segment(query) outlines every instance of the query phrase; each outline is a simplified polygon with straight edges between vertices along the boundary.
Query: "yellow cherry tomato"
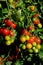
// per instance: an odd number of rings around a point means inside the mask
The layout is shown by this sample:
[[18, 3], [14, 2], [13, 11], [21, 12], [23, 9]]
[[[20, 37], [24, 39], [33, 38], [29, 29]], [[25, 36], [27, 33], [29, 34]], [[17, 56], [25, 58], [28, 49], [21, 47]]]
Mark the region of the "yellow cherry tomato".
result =
[[7, 41], [6, 40], [6, 45], [9, 46], [11, 45], [11, 40]]
[[10, 36], [5, 36], [5, 40], [10, 40], [11, 39]]
[[20, 36], [20, 40], [23, 44], [26, 40], [25, 36]]
[[41, 45], [39, 43], [37, 46], [37, 49], [40, 49], [41, 47]]
[[32, 48], [32, 44], [31, 43], [27, 43], [26, 47], [28, 48], [26, 49], [31, 49]]
[[31, 5], [30, 8], [31, 11], [34, 11], [35, 7], [34, 5]]
[[13, 0], [8, 0], [8, 1], [11, 5], [13, 2]]
[[39, 28], [42, 28], [42, 24], [40, 22], [38, 25]]

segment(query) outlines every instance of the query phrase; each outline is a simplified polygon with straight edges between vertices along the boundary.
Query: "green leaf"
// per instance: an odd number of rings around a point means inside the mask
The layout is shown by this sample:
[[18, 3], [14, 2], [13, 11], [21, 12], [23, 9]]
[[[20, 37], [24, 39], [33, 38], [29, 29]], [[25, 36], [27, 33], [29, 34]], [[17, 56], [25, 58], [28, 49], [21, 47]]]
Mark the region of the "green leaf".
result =
[[27, 61], [31, 61], [31, 57], [29, 57], [28, 56]]
[[41, 46], [41, 49], [39, 53], [39, 56], [42, 60], [43, 58], [43, 43]]
[[2, 58], [6, 57], [4, 56], [6, 55], [1, 55]]
[[43, 35], [41, 35], [40, 38], [43, 39]]
[[6, 65], [11, 65], [12, 63], [13, 62], [10, 61], [6, 62]]
[[7, 8], [6, 8], [2, 10], [2, 13], [8, 13], [8, 12]]
[[16, 65], [23, 65], [23, 61], [18, 60], [13, 64]]
[[42, 60], [43, 58], [43, 52], [41, 51], [40, 50], [39, 56]]

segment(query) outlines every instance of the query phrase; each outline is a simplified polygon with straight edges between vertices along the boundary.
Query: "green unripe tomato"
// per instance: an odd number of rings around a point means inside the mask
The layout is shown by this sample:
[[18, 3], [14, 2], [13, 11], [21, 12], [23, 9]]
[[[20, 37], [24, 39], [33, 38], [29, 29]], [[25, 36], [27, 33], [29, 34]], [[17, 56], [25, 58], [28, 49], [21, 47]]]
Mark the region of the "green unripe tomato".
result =
[[8, 0], [8, 1], [11, 5], [13, 2], [13, 0]]
[[11, 39], [11, 43], [14, 43], [14, 39]]
[[34, 52], [37, 53], [40, 51], [37, 49], [35, 49]]
[[34, 50], [37, 48], [35, 47], [31, 48]]
[[29, 40], [30, 37], [27, 35], [26, 36], [26, 40]]
[[38, 44], [35, 42], [33, 42], [32, 45], [35, 46]]
[[26, 48], [25, 44], [24, 46], [23, 44], [22, 49], [25, 50]]
[[22, 45], [21, 43], [19, 47], [22, 47], [23, 43]]
[[32, 53], [34, 51], [31, 49], [29, 49], [29, 52]]

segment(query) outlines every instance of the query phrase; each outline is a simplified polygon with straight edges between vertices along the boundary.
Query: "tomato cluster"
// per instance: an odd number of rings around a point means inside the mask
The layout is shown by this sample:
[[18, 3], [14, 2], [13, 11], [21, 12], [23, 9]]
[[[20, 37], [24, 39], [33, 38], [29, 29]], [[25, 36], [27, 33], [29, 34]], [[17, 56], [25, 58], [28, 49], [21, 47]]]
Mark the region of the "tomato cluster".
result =
[[[17, 30], [13, 30], [16, 28], [16, 24], [7, 19], [6, 20], [5, 18], [4, 23], [7, 27], [5, 28], [1, 27], [0, 30], [0, 35], [5, 38], [6, 43], [5, 41], [6, 45], [10, 46], [8, 45], [11, 45], [11, 43], [14, 43], [15, 38], [14, 40], [15, 32]], [[9, 28], [10, 27], [12, 28]]]
[[33, 18], [33, 22], [35, 26], [36, 25], [40, 28], [42, 28], [42, 25], [39, 18], [39, 14], [34, 14]]
[[28, 35], [27, 32], [29, 32], [25, 29], [26, 30], [22, 30], [22, 34], [20, 36], [20, 41], [21, 43], [19, 47], [21, 50], [25, 50], [26, 52], [26, 50], [30, 53], [34, 53], [32, 52], [37, 53], [38, 53], [41, 47], [40, 42], [41, 44], [41, 39], [36, 37], [35, 35], [30, 35], [32, 34]]
[[12, 26], [10, 27], [14, 29], [15, 27], [16, 29], [16, 24], [7, 19], [5, 19], [4, 22], [6, 25], [7, 26]]

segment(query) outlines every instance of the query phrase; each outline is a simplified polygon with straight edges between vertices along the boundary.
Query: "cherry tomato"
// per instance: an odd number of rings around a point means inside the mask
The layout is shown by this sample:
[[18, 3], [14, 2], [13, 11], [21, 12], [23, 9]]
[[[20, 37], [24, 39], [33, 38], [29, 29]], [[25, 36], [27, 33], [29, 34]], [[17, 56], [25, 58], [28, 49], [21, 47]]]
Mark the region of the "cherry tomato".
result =
[[30, 32], [27, 31], [27, 35], [30, 35]]
[[11, 5], [13, 2], [13, 0], [8, 0], [8, 1]]
[[16, 28], [16, 24], [14, 23], [12, 23], [11, 27], [14, 28]]
[[31, 44], [35, 47], [37, 44], [38, 43], [34, 42]]
[[32, 30], [34, 27], [33, 26], [29, 26], [29, 30]]
[[40, 52], [39, 51], [39, 50], [35, 48], [34, 51], [36, 53]]
[[14, 43], [14, 39], [15, 38], [11, 39], [11, 43]]
[[13, 22], [10, 21], [6, 22], [7, 27], [8, 26], [11, 26], [13, 24], [11, 23]]
[[26, 37], [24, 36], [20, 36], [20, 40], [23, 44], [26, 40]]
[[3, 28], [0, 28], [0, 32], [2, 35], [3, 29]]
[[3, 58], [1, 56], [0, 59], [0, 65], [3, 65], [3, 60], [2, 62]]
[[36, 38], [36, 41], [39, 45], [41, 43], [41, 39], [40, 38]]
[[26, 41], [29, 43], [33, 43], [34, 41], [34, 39], [30, 38], [30, 39]]
[[14, 36], [14, 32], [12, 31], [10, 31], [10, 36]]
[[10, 41], [12, 40], [8, 40], [8, 42], [7, 40], [5, 44], [8, 46], [10, 46], [12, 42]]
[[31, 49], [27, 50], [30, 52], [28, 53], [33, 53], [33, 50]]
[[9, 35], [10, 31], [11, 30], [5, 29], [3, 29], [3, 34], [4, 36]]
[[2, 57], [0, 57], [0, 61], [2, 61]]
[[10, 40], [11, 38], [8, 34], [6, 37], [5, 35], [5, 40]]
[[35, 10], [35, 6], [31, 5], [30, 8], [31, 11], [34, 11]]
[[35, 25], [38, 25], [40, 23], [40, 19], [36, 18], [34, 18], [33, 21]]
[[6, 23], [10, 20], [6, 19], [5, 18], [4, 23]]
[[35, 41], [36, 40], [36, 36], [32, 36], [31, 38]]
[[29, 40], [30, 37], [28, 35], [25, 36], [27, 41], [28, 40]]
[[23, 51], [24, 50], [26, 49], [26, 45], [24, 44], [22, 47]]
[[27, 35], [27, 30], [25, 29], [24, 28], [21, 32], [22, 34]]
[[39, 44], [35, 47], [37, 47], [37, 49], [41, 49], [41, 45]]
[[40, 22], [38, 25], [39, 28], [42, 28], [42, 24]]
[[36, 15], [35, 13], [33, 17], [38, 17], [39, 15], [37, 12]]
[[27, 49], [31, 49], [32, 48], [32, 44], [31, 43], [27, 43], [26, 47]]

